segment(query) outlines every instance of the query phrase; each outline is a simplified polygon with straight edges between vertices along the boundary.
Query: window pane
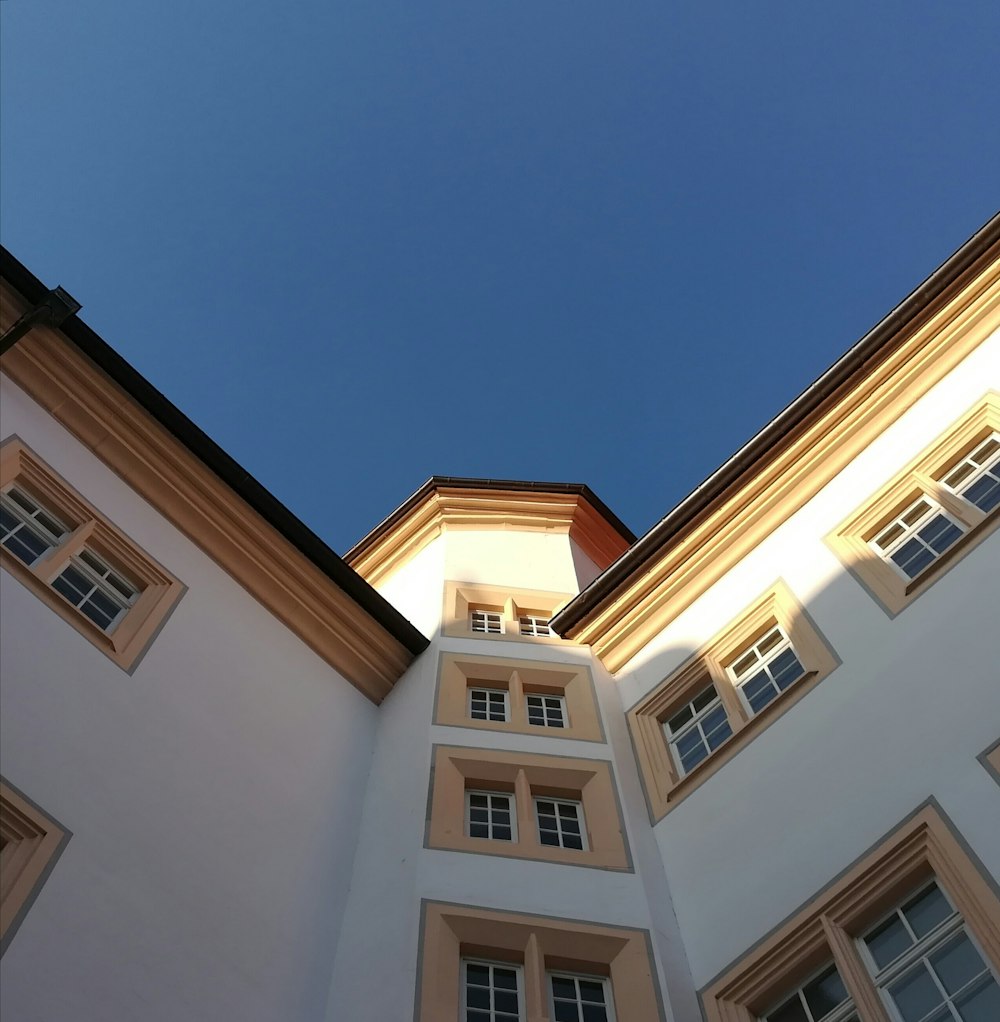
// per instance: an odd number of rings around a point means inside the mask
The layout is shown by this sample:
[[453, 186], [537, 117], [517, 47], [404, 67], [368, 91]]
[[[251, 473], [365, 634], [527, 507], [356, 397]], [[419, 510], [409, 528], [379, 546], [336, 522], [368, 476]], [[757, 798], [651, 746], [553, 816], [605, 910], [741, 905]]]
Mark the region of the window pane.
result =
[[515, 971], [510, 969], [496, 968], [494, 971], [494, 986], [500, 989], [513, 990], [517, 990], [517, 975]]
[[604, 989], [603, 984], [585, 980], [579, 980], [581, 1000], [601, 1004], [605, 1004]]
[[576, 989], [574, 980], [565, 977], [551, 976], [551, 980], [553, 996], [557, 998], [570, 999], [575, 999], [576, 995]]
[[955, 1003], [963, 1022], [996, 1022], [1000, 1017], [1000, 988], [995, 979], [989, 976], [971, 992], [957, 999]]
[[901, 980], [889, 987], [889, 992], [904, 1022], [918, 1022], [934, 1008], [941, 1004], [944, 999], [928, 972], [924, 964], [920, 963], [918, 967], [905, 975]]
[[880, 969], [896, 959], [911, 946], [912, 941], [898, 917], [894, 916], [864, 938], [876, 964]]
[[1000, 483], [987, 474], [975, 481], [962, 495], [985, 512], [989, 512], [1000, 504]]
[[608, 1018], [607, 1011], [605, 1007], [601, 1005], [588, 1004], [584, 1003], [582, 1007], [583, 1022], [607, 1022]]
[[494, 994], [494, 1006], [497, 1011], [512, 1014], [516, 1016], [518, 1009], [518, 1003], [516, 991], [511, 990], [501, 990], [497, 989]]
[[961, 536], [961, 532], [957, 527], [942, 515], [937, 515], [925, 526], [918, 532], [918, 536], [926, 542], [938, 553], [942, 552]]
[[892, 554], [892, 559], [904, 572], [908, 577], [913, 578], [934, 561], [934, 554], [916, 539], [911, 539]]
[[767, 1022], [810, 1022], [797, 992], [791, 998], [778, 1008], [766, 1016]]
[[803, 669], [795, 654], [791, 649], [786, 649], [771, 662], [771, 669], [778, 687], [783, 690], [795, 680], [803, 674]]
[[953, 914], [953, 911], [938, 887], [934, 885], [903, 907], [903, 914], [918, 937], [923, 937], [938, 925]]
[[847, 999], [847, 991], [835, 966], [805, 986], [803, 991], [807, 1004], [815, 1019], [819, 1020]]
[[555, 1022], [579, 1022], [579, 1018], [578, 1007], [575, 1003], [562, 1001], [556, 1001], [554, 1005], [555, 1012], [554, 1014]]
[[948, 994], [954, 994], [985, 970], [984, 963], [967, 936], [963, 933], [930, 957], [930, 961], [933, 968]]

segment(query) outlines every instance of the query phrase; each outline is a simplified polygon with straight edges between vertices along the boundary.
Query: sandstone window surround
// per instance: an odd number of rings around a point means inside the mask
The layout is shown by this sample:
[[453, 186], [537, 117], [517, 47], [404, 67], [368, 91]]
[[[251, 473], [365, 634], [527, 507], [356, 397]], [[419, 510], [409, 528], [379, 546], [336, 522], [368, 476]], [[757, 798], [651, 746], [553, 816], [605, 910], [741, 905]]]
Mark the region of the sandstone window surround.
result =
[[534, 735], [546, 738], [564, 738], [603, 743], [605, 738], [591, 672], [586, 665], [476, 656], [446, 652], [441, 654], [433, 724]]
[[548, 620], [566, 603], [571, 599], [573, 594], [531, 590], [519, 590], [468, 582], [446, 581], [443, 614], [443, 634], [450, 637], [481, 637], [496, 641], [556, 644], [564, 641], [549, 629]]
[[950, 911], [942, 925], [942, 943], [959, 929], [971, 936], [987, 968], [995, 974], [1000, 965], [1000, 900], [979, 865], [975, 863], [933, 801], [926, 803], [825, 889], [701, 992], [707, 1022], [748, 1022], [763, 1017], [832, 959], [859, 1022], [898, 1022], [887, 985], [883, 990], [883, 970], [871, 953], [871, 940], [884, 929], [887, 916], [921, 898], [936, 884], [944, 894]]
[[15, 435], [0, 444], [0, 490], [3, 494], [4, 538], [0, 551], [0, 564], [124, 671], [131, 673], [186, 589], [182, 583], [113, 524], [39, 458]]
[[1000, 472], [1000, 394], [991, 391], [937, 440], [902, 469], [825, 538], [828, 545], [888, 615], [893, 616], [905, 608], [1000, 525], [1000, 484], [994, 485]]
[[723, 630], [625, 713], [653, 823], [659, 820], [828, 675], [839, 665], [839, 660], [785, 582], [778, 580], [732, 624]]

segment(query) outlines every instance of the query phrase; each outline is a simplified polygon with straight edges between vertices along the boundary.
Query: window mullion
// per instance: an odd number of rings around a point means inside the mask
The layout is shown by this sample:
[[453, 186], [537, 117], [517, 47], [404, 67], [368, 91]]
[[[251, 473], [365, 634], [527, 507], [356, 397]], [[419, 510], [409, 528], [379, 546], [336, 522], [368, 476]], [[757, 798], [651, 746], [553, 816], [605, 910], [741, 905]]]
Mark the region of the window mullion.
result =
[[70, 533], [44, 557], [30, 567], [40, 577], [49, 583], [56, 578], [74, 556], [78, 556], [93, 535], [97, 523], [93, 519], [83, 523]]
[[848, 933], [824, 914], [820, 920], [835, 964], [862, 1022], [891, 1022], [882, 1000], [853, 940]]
[[987, 517], [979, 508], [955, 493], [941, 482], [917, 473], [917, 478], [927, 494], [937, 501], [943, 510], [968, 529], [974, 528]]
[[732, 680], [724, 669], [710, 658], [706, 658], [706, 666], [724, 708], [731, 727], [734, 733], [746, 725], [749, 719], [747, 712]]

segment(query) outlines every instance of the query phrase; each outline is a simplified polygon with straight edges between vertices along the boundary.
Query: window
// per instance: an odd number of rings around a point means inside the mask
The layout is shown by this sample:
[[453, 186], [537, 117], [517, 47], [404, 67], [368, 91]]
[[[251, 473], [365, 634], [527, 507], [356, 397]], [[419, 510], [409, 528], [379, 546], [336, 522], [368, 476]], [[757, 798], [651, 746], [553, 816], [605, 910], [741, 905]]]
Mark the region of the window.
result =
[[733, 662], [727, 665], [727, 670], [735, 682], [751, 713], [757, 713], [773, 699], [795, 681], [802, 677], [805, 672], [788, 638], [778, 625], [770, 628]]
[[566, 716], [565, 699], [560, 696], [548, 696], [532, 694], [527, 694], [526, 699], [529, 724], [536, 726], [554, 728], [562, 728], [566, 726]]
[[549, 619], [537, 616], [529, 615], [519, 617], [520, 636], [537, 637], [553, 635], [549, 626]]
[[434, 746], [425, 847], [475, 854], [544, 861], [625, 872], [633, 872], [611, 766], [608, 761], [454, 746]]
[[16, 437], [0, 444], [0, 558], [5, 568], [124, 670], [132, 670], [183, 593], [183, 586], [30, 452]]
[[739, 617], [626, 712], [643, 786], [654, 821], [659, 819], [762, 732], [765, 726], [803, 697], [836, 668], [838, 660], [785, 583], [779, 580]]
[[512, 810], [513, 796], [503, 793], [471, 790], [466, 793], [467, 807], [467, 832], [470, 837], [506, 841], [517, 841], [516, 818]]
[[462, 1019], [466, 1022], [519, 1022], [524, 1019], [521, 974], [520, 968], [511, 964], [462, 959], [463, 982]]
[[686, 774], [731, 736], [732, 732], [726, 713], [713, 684], [709, 684], [696, 697], [673, 714], [664, 724], [672, 754], [681, 774]]
[[586, 665], [476, 656], [441, 652], [433, 724], [532, 735], [540, 742], [559, 738], [604, 743], [605, 737], [590, 670]]
[[855, 577], [891, 616], [898, 613], [939, 578], [947, 566], [962, 558], [1000, 524], [1000, 395], [990, 393], [934, 444], [912, 461], [847, 520], [826, 537], [826, 541]]
[[656, 986], [657, 968], [652, 958], [652, 942], [648, 930], [543, 915], [500, 911], [484, 907], [424, 900], [421, 906], [420, 956], [415, 1022], [483, 1022], [502, 1017], [507, 1022], [544, 1018], [554, 1022], [667, 1022]]
[[505, 722], [509, 719], [509, 694], [505, 689], [469, 688], [469, 716], [474, 720]]
[[471, 630], [478, 633], [493, 634], [503, 634], [503, 623], [501, 613], [492, 611], [476, 609], [471, 612]]
[[851, 1022], [991, 1022], [1000, 1018], [1000, 901], [988, 878], [970, 858], [962, 842], [933, 804], [928, 802], [836, 878], [808, 904], [754, 946], [753, 950], [702, 993], [707, 1022]]
[[895, 909], [865, 935], [861, 943], [865, 951], [866, 963], [883, 998], [901, 1022], [974, 1022], [1000, 1018], [1000, 985], [967, 931], [961, 916], [936, 884], [932, 883]]
[[69, 838], [69, 832], [9, 784], [0, 780], [0, 953], [5, 950]]
[[549, 981], [553, 1022], [615, 1022], [608, 981], [604, 978], [556, 973], [549, 973]]
[[535, 805], [540, 843], [545, 845], [582, 850], [586, 849], [586, 842], [583, 820], [582, 806], [579, 802], [549, 799], [535, 799]]
[[550, 630], [549, 621], [556, 612], [572, 598], [572, 594], [532, 590], [512, 590], [508, 588], [469, 583], [446, 581], [445, 586], [442, 626], [444, 635], [459, 637], [473, 635], [487, 635], [492, 639], [509, 642], [561, 643], [562, 639]]
[[798, 988], [773, 1009], [763, 1015], [764, 1022], [858, 1022], [858, 1017], [845, 986], [835, 965], [831, 964], [821, 970], [819, 974]]

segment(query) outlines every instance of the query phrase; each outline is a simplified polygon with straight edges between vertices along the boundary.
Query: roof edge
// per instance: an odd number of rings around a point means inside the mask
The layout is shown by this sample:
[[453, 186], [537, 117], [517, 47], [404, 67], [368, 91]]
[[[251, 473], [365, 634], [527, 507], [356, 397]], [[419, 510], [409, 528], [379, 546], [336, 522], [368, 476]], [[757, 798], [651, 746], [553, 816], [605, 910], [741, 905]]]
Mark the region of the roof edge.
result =
[[669, 512], [553, 618], [549, 626], [563, 637], [600, 608], [705, 510], [727, 492], [738, 487], [793, 429], [797, 428], [839, 389], [845, 388], [865, 373], [869, 363], [949, 290], [961, 281], [991, 249], [1000, 244], [1000, 213], [997, 213], [785, 408]]

